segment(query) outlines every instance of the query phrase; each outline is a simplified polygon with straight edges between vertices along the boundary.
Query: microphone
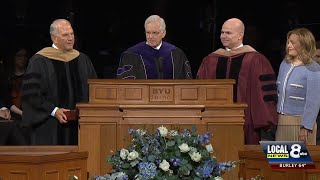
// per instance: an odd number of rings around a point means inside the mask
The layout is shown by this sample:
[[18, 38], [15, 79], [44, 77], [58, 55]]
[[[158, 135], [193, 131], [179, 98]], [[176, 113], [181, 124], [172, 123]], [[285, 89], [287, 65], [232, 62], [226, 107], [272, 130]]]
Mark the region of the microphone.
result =
[[159, 79], [163, 79], [163, 59], [164, 58], [160, 57], [158, 59], [159, 75]]

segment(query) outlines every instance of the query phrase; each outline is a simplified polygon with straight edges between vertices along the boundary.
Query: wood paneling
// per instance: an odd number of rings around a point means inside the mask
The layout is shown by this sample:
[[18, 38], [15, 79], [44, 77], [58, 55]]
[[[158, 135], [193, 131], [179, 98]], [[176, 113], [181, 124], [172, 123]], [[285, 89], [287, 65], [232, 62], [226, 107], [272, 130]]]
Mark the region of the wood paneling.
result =
[[194, 104], [201, 104], [205, 105], [210, 104], [233, 104], [233, 86], [234, 80], [227, 80], [223, 79], [219, 80], [116, 80], [96, 79], [94, 80], [89, 80], [90, 89], [89, 102], [92, 103], [117, 104]]
[[76, 176], [82, 180], [87, 180], [87, 164], [88, 152], [78, 152], [78, 146], [22, 146], [16, 147], [0, 146], [0, 179], [7, 180], [17, 179], [34, 180], [69, 180], [70, 176]]

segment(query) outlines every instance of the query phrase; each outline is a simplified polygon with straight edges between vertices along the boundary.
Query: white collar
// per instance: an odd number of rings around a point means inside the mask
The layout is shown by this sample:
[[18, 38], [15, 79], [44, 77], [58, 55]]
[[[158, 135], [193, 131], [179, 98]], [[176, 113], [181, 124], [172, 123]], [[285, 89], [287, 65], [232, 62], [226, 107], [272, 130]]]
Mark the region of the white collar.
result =
[[[156, 47], [153, 49], [159, 50], [160, 49], [162, 45], [162, 40], [161, 43]], [[146, 44], [148, 44], [149, 45], [147, 41]]]
[[[243, 45], [242, 43], [241, 45], [240, 45], [234, 49], [237, 49], [244, 46]], [[230, 48], [226, 48], [227, 52], [228, 51], [232, 50]]]
[[52, 44], [52, 46], [53, 48], [58, 49], [58, 47], [54, 44]]

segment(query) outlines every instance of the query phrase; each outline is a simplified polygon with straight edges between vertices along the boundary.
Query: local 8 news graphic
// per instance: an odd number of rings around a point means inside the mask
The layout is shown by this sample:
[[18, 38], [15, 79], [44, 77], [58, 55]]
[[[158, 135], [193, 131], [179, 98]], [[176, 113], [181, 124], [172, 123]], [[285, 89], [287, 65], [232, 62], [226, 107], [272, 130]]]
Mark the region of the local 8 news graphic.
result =
[[315, 166], [308, 152], [304, 143], [299, 141], [260, 141], [260, 143], [266, 156], [269, 163], [272, 169], [315, 169]]

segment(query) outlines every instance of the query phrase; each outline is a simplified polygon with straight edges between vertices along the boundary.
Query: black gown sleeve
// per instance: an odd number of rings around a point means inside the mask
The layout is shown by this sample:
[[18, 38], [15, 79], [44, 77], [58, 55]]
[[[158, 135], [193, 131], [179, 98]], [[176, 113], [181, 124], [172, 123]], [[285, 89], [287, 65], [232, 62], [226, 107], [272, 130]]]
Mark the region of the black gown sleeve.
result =
[[174, 79], [191, 79], [193, 78], [191, 68], [190, 63], [185, 54], [181, 49], [177, 48], [172, 52], [174, 64]]
[[121, 56], [119, 64], [117, 71], [117, 79], [146, 79], [146, 70], [144, 66], [143, 62], [140, 56], [138, 55], [125, 52], [121, 55]]
[[26, 72], [23, 80], [22, 91], [22, 109], [24, 110], [22, 120], [30, 125], [40, 124], [48, 119], [51, 115], [51, 113], [56, 106], [53, 101], [47, 97], [49, 97], [48, 82], [47, 82], [49, 78], [47, 76], [48, 68], [45, 63], [46, 63], [47, 59], [39, 55], [35, 55], [35, 56], [31, 58]]

